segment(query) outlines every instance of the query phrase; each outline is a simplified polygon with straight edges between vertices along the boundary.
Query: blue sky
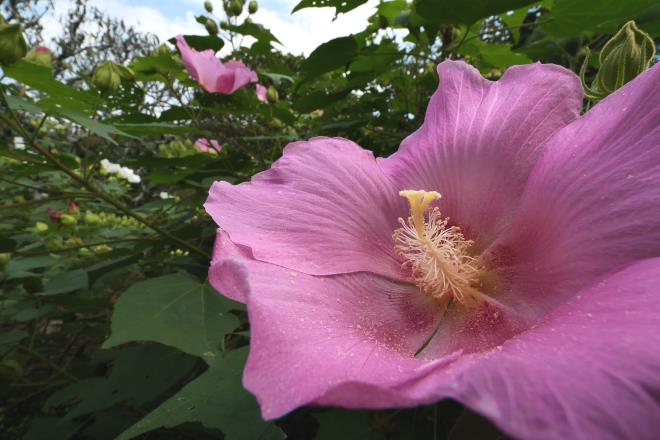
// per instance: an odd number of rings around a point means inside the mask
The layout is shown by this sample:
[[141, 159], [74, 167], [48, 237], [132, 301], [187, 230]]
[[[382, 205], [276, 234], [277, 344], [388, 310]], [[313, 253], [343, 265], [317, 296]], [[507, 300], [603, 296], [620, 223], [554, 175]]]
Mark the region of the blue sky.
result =
[[[312, 8], [299, 11], [292, 15], [291, 11], [299, 0], [258, 0], [260, 10], [253, 16], [253, 20], [268, 27], [283, 44], [283, 50], [298, 54], [308, 54], [320, 44], [333, 38], [361, 31], [367, 24], [367, 18], [371, 15], [378, 0], [371, 0], [366, 4], [347, 14], [343, 14], [334, 22], [334, 8]], [[122, 18], [128, 23], [142, 30], [156, 34], [162, 41], [179, 33], [194, 34], [205, 34], [204, 28], [194, 21], [194, 16], [205, 13], [203, 6], [204, 0], [89, 0], [96, 6], [113, 16]], [[59, 31], [59, 23], [58, 16], [66, 13], [71, 0], [55, 0], [55, 16], [46, 19], [46, 36], [54, 37]], [[211, 0], [217, 12], [222, 11], [222, 0]]]

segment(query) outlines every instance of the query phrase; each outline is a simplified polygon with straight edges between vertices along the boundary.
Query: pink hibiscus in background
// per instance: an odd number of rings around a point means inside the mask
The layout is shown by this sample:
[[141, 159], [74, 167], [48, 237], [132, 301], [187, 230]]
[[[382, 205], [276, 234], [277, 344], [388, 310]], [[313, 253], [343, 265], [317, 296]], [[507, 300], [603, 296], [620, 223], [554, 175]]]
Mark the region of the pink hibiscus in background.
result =
[[204, 138], [198, 138], [194, 145], [196, 149], [201, 152], [208, 153], [219, 153], [222, 149], [220, 143], [216, 140], [211, 139], [211, 140]]
[[410, 407], [451, 397], [482, 414], [514, 437], [547, 439], [566, 438], [655, 438], [660, 427], [660, 294], [660, 97], [660, 68], [652, 68], [581, 116], [582, 90], [578, 77], [560, 66], [536, 64], [512, 67], [495, 83], [483, 79], [475, 68], [461, 62], [448, 61], [439, 65], [440, 84], [429, 105], [424, 123], [391, 157], [375, 159], [372, 153], [343, 138], [319, 138], [287, 145], [282, 158], [268, 170], [239, 185], [216, 181], [204, 206], [220, 227], [209, 276], [213, 285], [226, 296], [247, 304], [251, 328], [250, 353], [244, 374], [244, 385], [257, 396], [265, 419], [274, 419], [306, 404], [364, 408]]
[[258, 80], [257, 74], [239, 61], [230, 61], [226, 63], [222, 63], [215, 55], [213, 50], [205, 50], [201, 52], [191, 48], [187, 43], [182, 35], [176, 37], [177, 45], [184, 63], [189, 74], [208, 92], [213, 93], [231, 94], [240, 88]]
[[268, 89], [264, 86], [260, 84], [256, 84], [256, 88], [255, 92], [258, 100], [266, 103], [268, 102], [267, 93]]

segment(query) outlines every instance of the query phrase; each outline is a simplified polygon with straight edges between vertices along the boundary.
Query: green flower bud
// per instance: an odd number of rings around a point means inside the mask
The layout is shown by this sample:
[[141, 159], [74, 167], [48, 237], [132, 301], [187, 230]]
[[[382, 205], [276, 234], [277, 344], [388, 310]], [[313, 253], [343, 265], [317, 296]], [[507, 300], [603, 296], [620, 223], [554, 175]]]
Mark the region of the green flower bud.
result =
[[14, 197], [14, 200], [16, 204], [22, 204], [26, 202], [25, 197], [21, 195], [18, 195]]
[[48, 68], [52, 68], [52, 55], [49, 49], [45, 47], [39, 46], [29, 50], [25, 57], [26, 60], [35, 64], [43, 66]]
[[48, 231], [49, 227], [48, 224], [47, 224], [43, 222], [36, 222], [35, 227], [35, 231], [40, 234], [44, 234]]
[[162, 56], [171, 54], [170, 53], [170, 50], [168, 46], [164, 43], [160, 45], [157, 50], [157, 54]]
[[100, 90], [104, 92], [113, 92], [119, 89], [122, 80], [129, 81], [134, 80], [134, 74], [132, 70], [120, 64], [110, 61], [106, 61], [95, 68], [92, 78], [93, 84]]
[[610, 94], [624, 85], [649, 68], [655, 54], [655, 44], [652, 38], [646, 33], [638, 28], [633, 21], [628, 21], [603, 47], [599, 55], [600, 67], [590, 88], [586, 86], [584, 76], [589, 56], [588, 51], [581, 69], [580, 74], [587, 97], [593, 100], [599, 100]]
[[44, 243], [45, 247], [50, 251], [57, 251], [63, 249], [63, 245], [60, 239], [58, 239], [54, 237], [48, 237]]
[[9, 65], [14, 63], [24, 57], [27, 52], [27, 45], [23, 36], [21, 25], [16, 23], [12, 24], [7, 23], [0, 15], [0, 64], [5, 65]]
[[86, 224], [91, 225], [97, 225], [101, 222], [101, 218], [96, 214], [88, 210], [85, 214], [83, 219]]
[[239, 16], [242, 12], [243, 6], [239, 0], [232, 0], [229, 5], [229, 8], [228, 15], [232, 16]]
[[213, 7], [212, 3], [208, 0], [207, 0], [204, 2], [204, 6], [205, 10], [209, 13], [212, 13], [213, 11]]
[[258, 2], [257, 4], [256, 0], [251, 0], [248, 5], [248, 10], [249, 14], [253, 14], [257, 12], [258, 10]]
[[217, 24], [215, 21], [210, 18], [206, 20], [205, 27], [207, 31], [210, 35], [217, 35], [219, 31]]
[[6, 265], [11, 259], [11, 253], [0, 253], [0, 266]]
[[272, 104], [276, 103], [279, 99], [279, 95], [277, 90], [272, 86], [269, 86], [267, 93], [267, 98], [268, 102]]
[[111, 246], [104, 244], [99, 245], [95, 246], [91, 249], [96, 253], [106, 253], [112, 251], [112, 247], [109, 247]]
[[62, 214], [60, 218], [60, 222], [64, 225], [70, 226], [75, 225], [77, 224], [77, 220], [74, 216], [67, 214]]

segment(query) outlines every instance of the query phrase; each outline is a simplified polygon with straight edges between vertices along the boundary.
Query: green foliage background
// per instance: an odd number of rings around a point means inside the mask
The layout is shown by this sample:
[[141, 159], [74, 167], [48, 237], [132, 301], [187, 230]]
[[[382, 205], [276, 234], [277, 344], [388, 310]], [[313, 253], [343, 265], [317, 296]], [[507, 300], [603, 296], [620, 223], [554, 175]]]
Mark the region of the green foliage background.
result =
[[[200, 35], [208, 18], [220, 22], [220, 34], [187, 38], [198, 49], [232, 46], [231, 58], [240, 59], [258, 72], [261, 83], [278, 89], [277, 103], [259, 103], [251, 86], [228, 96], [206, 94], [187, 74], [173, 45], [142, 52], [128, 48], [128, 63], [137, 76], [111, 95], [99, 93], [91, 83], [92, 62], [84, 51], [74, 63], [57, 56], [54, 70], [23, 60], [3, 70], [0, 130], [0, 248], [2, 268], [0, 298], [0, 430], [9, 438], [116, 438], [336, 439], [503, 438], [503, 433], [451, 400], [424, 408], [373, 412], [304, 408], [272, 424], [261, 420], [255, 399], [241, 387], [241, 376], [249, 345], [250, 332], [244, 307], [217, 294], [207, 283], [207, 273], [216, 227], [201, 207], [214, 179], [238, 183], [269, 167], [289, 141], [320, 135], [345, 136], [380, 155], [388, 155], [421, 124], [428, 100], [437, 86], [436, 64], [446, 59], [465, 59], [490, 79], [497, 79], [508, 66], [536, 61], [561, 64], [577, 72], [588, 48], [596, 52], [623, 23], [632, 19], [656, 40], [660, 35], [660, 6], [654, 0], [499, 0], [393, 0], [380, 2], [366, 29], [322, 44], [306, 58], [284, 54], [276, 35], [249, 19], [204, 13], [200, 1]], [[302, 0], [295, 9], [327, 6], [346, 14], [367, 0]], [[136, 170], [142, 181], [135, 184], [100, 170], [103, 157]], [[192, 145], [198, 136], [219, 140], [224, 148], [219, 154], [200, 153]], [[74, 219], [57, 222], [48, 217], [49, 208]], [[592, 78], [598, 66], [593, 56], [586, 71]], [[254, 39], [247, 47], [236, 44], [245, 35]], [[27, 148], [16, 149], [18, 135]]]

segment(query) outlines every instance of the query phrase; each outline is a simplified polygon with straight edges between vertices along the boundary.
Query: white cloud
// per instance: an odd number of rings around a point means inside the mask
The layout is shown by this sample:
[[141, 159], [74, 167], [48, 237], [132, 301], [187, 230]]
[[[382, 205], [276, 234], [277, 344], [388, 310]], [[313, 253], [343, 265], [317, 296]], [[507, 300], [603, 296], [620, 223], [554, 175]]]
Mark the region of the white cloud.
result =
[[[274, 12], [263, 7], [253, 16], [254, 21], [262, 24], [271, 30], [276, 37], [282, 42], [284, 50], [295, 54], [308, 54], [319, 45], [333, 38], [344, 36], [364, 30], [368, 23], [367, 18], [373, 14], [374, 7], [378, 4], [378, 0], [370, 0], [369, 2], [346, 14], [340, 14], [338, 18], [333, 21], [334, 15], [334, 8], [309, 8], [303, 9], [291, 15]], [[291, 10], [298, 2], [298, 0], [291, 2]]]
[[[258, 12], [252, 16], [253, 20], [264, 25], [282, 42], [282, 50], [290, 53], [307, 55], [320, 44], [333, 38], [359, 32], [367, 26], [367, 19], [372, 13], [379, 0], [369, 0], [367, 3], [346, 14], [341, 14], [334, 22], [334, 8], [307, 8], [293, 14], [276, 11], [265, 6], [261, 6]], [[204, 34], [203, 28], [195, 22], [194, 15], [202, 13], [202, 0], [183, 0], [176, 9], [176, 14], [166, 14], [153, 7], [135, 4], [140, 0], [90, 0], [92, 4], [111, 16], [123, 19], [128, 24], [141, 31], [153, 33], [162, 41], [179, 34]], [[45, 43], [61, 34], [62, 16], [68, 12], [72, 0], [55, 0], [55, 13], [43, 18]], [[279, 9], [290, 12], [300, 0], [285, 0], [285, 7]], [[251, 40], [247, 38], [243, 44], [249, 44]]]

